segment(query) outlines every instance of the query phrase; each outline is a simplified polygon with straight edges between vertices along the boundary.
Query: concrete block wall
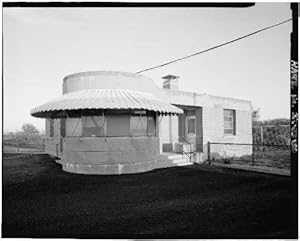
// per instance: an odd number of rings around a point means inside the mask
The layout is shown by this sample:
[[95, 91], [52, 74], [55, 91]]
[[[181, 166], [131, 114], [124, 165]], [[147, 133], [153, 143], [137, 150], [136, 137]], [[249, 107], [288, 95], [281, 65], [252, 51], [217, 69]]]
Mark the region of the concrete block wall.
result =
[[156, 163], [159, 158], [159, 146], [158, 137], [78, 137], [65, 137], [64, 150], [62, 160], [63, 170], [71, 172], [86, 174], [111, 174], [134, 173], [152, 170], [152, 169], [156, 168]]
[[[236, 114], [236, 131], [235, 135], [228, 135], [224, 134], [224, 120], [223, 113], [224, 107], [210, 108], [203, 108], [203, 133], [204, 151], [206, 159], [207, 157], [207, 142], [233, 143], [252, 144], [252, 126], [251, 111], [235, 110]], [[222, 156], [235, 156], [252, 155], [252, 146], [231, 145], [211, 145], [211, 153], [218, 154]], [[225, 107], [227, 109], [229, 107]]]
[[[203, 125], [203, 146], [204, 158], [207, 158], [207, 142], [220, 142], [224, 143], [228, 142], [239, 143], [252, 143], [252, 117], [251, 119], [252, 111], [251, 102], [246, 100], [202, 94], [191, 92], [177, 90], [163, 89], [166, 96], [166, 100], [173, 104], [180, 105], [185, 105], [189, 106], [202, 107]], [[235, 110], [236, 116], [236, 135], [224, 135], [224, 109], [231, 109]], [[252, 146], [241, 146], [232, 148], [218, 146], [216, 150], [211, 150], [224, 155], [224, 151], [229, 154], [251, 154], [252, 150]], [[163, 136], [162, 140], [166, 138], [165, 133], [159, 133]], [[167, 128], [166, 123], [164, 123], [163, 129]]]

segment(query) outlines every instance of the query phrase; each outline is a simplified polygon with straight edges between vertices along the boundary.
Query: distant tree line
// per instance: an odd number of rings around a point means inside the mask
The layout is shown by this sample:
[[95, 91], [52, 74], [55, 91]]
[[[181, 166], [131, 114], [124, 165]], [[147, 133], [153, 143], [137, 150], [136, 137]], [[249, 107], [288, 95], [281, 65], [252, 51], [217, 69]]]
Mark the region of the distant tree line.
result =
[[45, 138], [44, 134], [39, 132], [39, 131], [34, 125], [27, 123], [22, 125], [21, 130], [21, 131], [12, 132], [4, 133], [3, 138], [3, 144], [8, 146], [27, 147], [34, 147], [32, 146], [40, 147], [44, 145], [44, 138]]
[[253, 143], [257, 144], [278, 145], [290, 145], [291, 141], [290, 136], [290, 119], [286, 118], [279, 118], [268, 120], [264, 120], [266, 121], [259, 120], [260, 116], [259, 115], [259, 109], [253, 111], [252, 117], [253, 125]]

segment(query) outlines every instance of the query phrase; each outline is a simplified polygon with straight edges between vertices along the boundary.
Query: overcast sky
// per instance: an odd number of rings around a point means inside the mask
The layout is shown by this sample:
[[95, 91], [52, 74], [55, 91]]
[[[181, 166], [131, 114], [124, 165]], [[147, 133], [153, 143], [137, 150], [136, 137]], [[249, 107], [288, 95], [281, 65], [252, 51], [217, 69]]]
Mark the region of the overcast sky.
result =
[[[30, 116], [30, 109], [62, 94], [62, 78], [71, 73], [94, 70], [109, 70], [133, 72], [169, 61], [175, 58], [182, 57], [287, 19], [291, 18], [289, 3], [257, 3], [255, 7], [238, 9], [188, 8], [28, 8], [4, 8], [3, 12], [4, 102], [4, 131], [20, 130], [23, 123], [31, 123], [44, 130], [44, 120]], [[243, 40], [178, 63], [144, 73], [143, 74], [154, 79], [158, 86], [162, 85], [161, 77], [171, 73], [180, 77], [178, 87], [182, 90], [250, 100], [255, 108], [260, 108], [261, 119], [289, 117], [290, 113], [289, 67], [290, 51], [290, 35], [292, 23], [288, 23]]]

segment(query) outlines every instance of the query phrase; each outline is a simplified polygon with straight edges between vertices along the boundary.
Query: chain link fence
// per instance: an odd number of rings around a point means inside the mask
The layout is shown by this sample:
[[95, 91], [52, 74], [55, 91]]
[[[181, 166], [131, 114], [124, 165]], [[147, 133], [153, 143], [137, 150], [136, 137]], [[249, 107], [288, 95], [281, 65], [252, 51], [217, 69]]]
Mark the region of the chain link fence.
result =
[[290, 125], [275, 125], [273, 126], [270, 125], [266, 126], [253, 126], [253, 143], [231, 143], [209, 142], [208, 145], [208, 159], [209, 163], [214, 164], [240, 165], [247, 166], [286, 170], [290, 171], [291, 163], [291, 152], [290, 129]]
[[255, 144], [233, 143], [222, 143], [210, 142], [208, 145], [208, 160], [210, 163], [229, 164], [234, 164], [259, 167], [276, 168], [290, 170], [290, 146], [284, 145], [265, 145]]

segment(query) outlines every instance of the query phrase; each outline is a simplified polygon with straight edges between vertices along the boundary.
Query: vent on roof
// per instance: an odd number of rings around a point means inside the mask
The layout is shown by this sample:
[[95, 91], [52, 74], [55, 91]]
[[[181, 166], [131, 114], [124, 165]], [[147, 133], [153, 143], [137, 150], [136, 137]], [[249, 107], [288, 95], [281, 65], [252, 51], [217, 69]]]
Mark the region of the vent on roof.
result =
[[161, 78], [166, 80], [163, 83], [163, 88], [178, 90], [179, 89], [178, 86], [178, 82], [179, 76], [172, 75], [168, 75]]

